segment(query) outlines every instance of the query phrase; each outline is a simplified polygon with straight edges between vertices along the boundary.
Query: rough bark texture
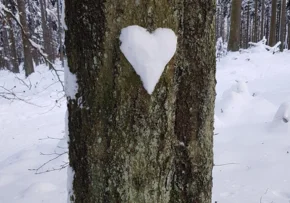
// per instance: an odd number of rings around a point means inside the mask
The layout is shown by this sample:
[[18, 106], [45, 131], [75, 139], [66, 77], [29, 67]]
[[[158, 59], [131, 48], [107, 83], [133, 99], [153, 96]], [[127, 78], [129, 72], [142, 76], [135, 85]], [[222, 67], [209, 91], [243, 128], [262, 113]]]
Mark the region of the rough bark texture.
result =
[[240, 32], [241, 10], [241, 6], [242, 0], [232, 0], [231, 18], [230, 33], [229, 41], [228, 46], [228, 50], [231, 51], [239, 51], [240, 37]]
[[270, 31], [269, 44], [270, 46], [274, 46], [276, 43], [276, 16], [277, 4], [277, 0], [272, 0], [272, 7], [271, 18]]
[[[24, 65], [25, 73], [26, 77], [30, 75], [30, 74], [34, 72], [34, 68], [33, 64], [31, 48], [28, 38], [23, 35], [22, 36], [23, 45], [24, 55]], [[29, 36], [29, 32], [27, 24], [26, 15], [25, 5], [25, 1], [21, 0], [17, 0], [18, 8], [19, 12], [20, 22], [26, 35]]]
[[[66, 0], [66, 23], [68, 27], [66, 34], [66, 43], [69, 68], [71, 72], [77, 76], [79, 89], [75, 99], [68, 98], [69, 155], [70, 165], [75, 172], [73, 184], [74, 195], [69, 196], [72, 202], [83, 203], [211, 203], [213, 155], [213, 121], [215, 90], [215, 28], [214, 21], [215, 0], [205, 1], [178, 0], [174, 1], [162, 0]], [[121, 29], [134, 24], [142, 26], [152, 31], [159, 27], [171, 28], [178, 36], [178, 49], [175, 55], [166, 68], [152, 95], [148, 95], [144, 89], [139, 77], [120, 51], [119, 37]]]

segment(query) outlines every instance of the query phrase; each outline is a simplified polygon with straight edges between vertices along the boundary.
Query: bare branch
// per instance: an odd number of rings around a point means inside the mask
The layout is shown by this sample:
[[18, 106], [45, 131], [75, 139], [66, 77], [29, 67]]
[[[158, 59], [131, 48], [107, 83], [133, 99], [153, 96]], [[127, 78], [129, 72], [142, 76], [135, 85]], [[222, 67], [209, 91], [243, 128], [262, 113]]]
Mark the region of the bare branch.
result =
[[[29, 42], [31, 46], [39, 52], [39, 53], [44, 59], [50, 65], [52, 69], [55, 73], [58, 79], [62, 86], [64, 92], [64, 89], [65, 91], [63, 81], [61, 80], [59, 74], [57, 73], [61, 70], [58, 70], [55, 68], [53, 63], [47, 59], [47, 55], [48, 54], [44, 53], [43, 48], [42, 46], [37, 44], [29, 38], [27, 34], [24, 30], [22, 25], [19, 21], [17, 17], [7, 8], [1, 3], [0, 4], [0, 12], [4, 15], [5, 14], [14, 19], [17, 24], [21, 29], [22, 34]], [[3, 13], [4, 11], [4, 14]]]

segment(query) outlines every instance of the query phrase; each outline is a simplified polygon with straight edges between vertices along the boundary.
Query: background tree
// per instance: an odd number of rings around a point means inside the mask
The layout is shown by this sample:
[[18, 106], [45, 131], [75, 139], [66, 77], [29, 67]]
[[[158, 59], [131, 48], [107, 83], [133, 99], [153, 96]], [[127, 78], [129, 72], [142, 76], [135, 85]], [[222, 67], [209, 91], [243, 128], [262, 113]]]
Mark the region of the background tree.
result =
[[285, 46], [285, 42], [286, 26], [286, 0], [282, 0], [281, 11], [281, 17], [280, 32], [280, 40], [282, 44], [281, 43], [280, 49], [282, 52]]
[[270, 33], [269, 44], [270, 46], [274, 46], [276, 42], [276, 16], [277, 4], [277, 0], [272, 0], [272, 7], [271, 18]]
[[230, 33], [230, 34], [228, 46], [228, 50], [231, 51], [237, 51], [239, 50], [240, 38], [240, 33], [241, 15], [241, 10], [242, 0], [232, 0], [231, 20]]
[[[70, 165], [74, 171], [73, 194], [69, 194], [71, 201], [91, 203], [102, 202], [135, 203], [142, 202], [175, 203], [182, 202], [211, 203], [213, 155], [213, 120], [215, 89], [215, 34], [214, 30], [215, 0], [205, 1], [195, 1], [187, 0], [183, 2], [162, 0], [158, 1], [135, 1], [112, 0], [102, 1], [88, 0], [84, 1], [72, 0], [66, 0], [66, 22], [68, 29], [66, 33], [66, 42], [69, 70], [77, 76], [78, 91], [76, 95], [68, 96], [68, 109], [69, 153]], [[159, 27], [171, 28], [178, 36], [178, 49], [174, 57], [168, 65], [154, 91], [151, 96], [145, 91], [139, 77], [120, 51], [120, 44], [119, 37], [121, 29], [133, 24], [137, 24], [152, 31]]]
[[29, 31], [28, 28], [26, 16], [26, 12], [25, 1], [21, 0], [17, 0], [17, 3], [19, 12], [19, 16], [20, 20], [23, 30], [22, 39], [23, 45], [24, 61], [24, 65], [25, 75], [28, 76], [32, 73], [34, 72], [34, 66], [32, 57], [32, 53], [31, 46], [28, 40], [29, 40], [28, 37], [30, 37]]

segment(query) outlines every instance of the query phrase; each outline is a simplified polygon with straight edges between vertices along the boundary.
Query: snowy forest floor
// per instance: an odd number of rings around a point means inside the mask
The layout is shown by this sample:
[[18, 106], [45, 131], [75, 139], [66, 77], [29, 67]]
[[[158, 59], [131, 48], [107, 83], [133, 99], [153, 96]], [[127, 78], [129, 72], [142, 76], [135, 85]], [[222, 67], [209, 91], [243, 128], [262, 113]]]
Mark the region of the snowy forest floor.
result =
[[[252, 49], [251, 53], [230, 53], [217, 63], [217, 92], [215, 116], [215, 132], [214, 141], [215, 165], [213, 173], [214, 186], [213, 191], [213, 202], [224, 203], [288, 203], [290, 199], [290, 122], [284, 123], [281, 117], [290, 117], [290, 105], [286, 104], [275, 120], [275, 114], [281, 104], [290, 100], [290, 52], [278, 53], [274, 55], [269, 52]], [[66, 104], [61, 85], [57, 81], [57, 77], [42, 64], [29, 79], [24, 79], [24, 73], [15, 75], [6, 71], [0, 71], [0, 95], [4, 92], [3, 86], [17, 95], [16, 100], [12, 101], [0, 97], [0, 203], [61, 203], [66, 202], [66, 169], [57, 170], [67, 164], [67, 147], [64, 138], [64, 132]], [[14, 94], [6, 94], [5, 96], [15, 98]], [[50, 160], [52, 161], [35, 171], [43, 164]], [[59, 155], [58, 159], [52, 160]]]

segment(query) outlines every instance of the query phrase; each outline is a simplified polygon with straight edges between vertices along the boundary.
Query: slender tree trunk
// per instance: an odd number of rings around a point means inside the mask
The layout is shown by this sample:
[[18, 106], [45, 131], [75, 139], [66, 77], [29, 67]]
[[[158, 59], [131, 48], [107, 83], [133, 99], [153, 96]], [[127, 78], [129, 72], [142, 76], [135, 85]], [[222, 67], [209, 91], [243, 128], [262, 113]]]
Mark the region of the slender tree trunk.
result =
[[231, 20], [230, 31], [230, 36], [228, 46], [228, 50], [231, 51], [237, 51], [239, 50], [240, 36], [240, 26], [241, 10], [241, 6], [242, 0], [232, 0]]
[[224, 8], [222, 4], [221, 8], [220, 23], [220, 36], [222, 37], [223, 41], [226, 40], [225, 33], [225, 25], [224, 12]]
[[262, 4], [261, 2], [262, 6], [262, 10], [261, 13], [262, 11], [261, 16], [261, 33], [260, 37], [262, 40], [265, 35], [264, 26], [265, 21], [264, 23], [265, 15], [265, 0], [262, 0]]
[[11, 52], [11, 58], [12, 68], [12, 72], [17, 73], [21, 72], [19, 70], [19, 66], [17, 58], [17, 54], [16, 47], [15, 39], [13, 29], [13, 25], [11, 21], [11, 18], [8, 16], [7, 15], [7, 20], [10, 28], [9, 29], [9, 36], [10, 40], [9, 40], [11, 44], [10, 46]]
[[22, 38], [24, 54], [24, 68], [26, 77], [27, 77], [32, 73], [34, 72], [34, 67], [32, 57], [32, 53], [31, 48], [28, 37], [30, 36], [27, 24], [26, 15], [25, 1], [21, 0], [17, 0], [18, 8], [19, 12], [20, 22], [22, 24], [23, 30], [26, 36], [25, 37], [22, 33]]
[[280, 50], [283, 51], [285, 45], [286, 23], [286, 0], [282, 0], [281, 11], [281, 17], [280, 32], [280, 39], [281, 43]]
[[[6, 68], [6, 69], [11, 71], [12, 69], [10, 48], [9, 44], [9, 40], [8, 33], [7, 35], [8, 30], [5, 26], [4, 29], [3, 29], [1, 38], [3, 41], [4, 58], [4, 65]], [[6, 26], [6, 23], [3, 24]]]
[[290, 49], [290, 20], [288, 23], [288, 49]]
[[[40, 0], [41, 15], [41, 19], [42, 23], [41, 22], [43, 34], [43, 40], [44, 50], [45, 52], [48, 56], [48, 60], [52, 62], [52, 54], [50, 46], [51, 46], [50, 43], [51, 43], [50, 32], [48, 23], [49, 23], [48, 21], [46, 9], [46, 4], [45, 0]], [[51, 69], [51, 65], [49, 63], [49, 65]]]
[[246, 36], [247, 34], [246, 38], [247, 36], [246, 44], [246, 48], [250, 47], [249, 46], [250, 32], [249, 33], [250, 27], [250, 3], [248, 0], [247, 11], [247, 23]]
[[59, 52], [60, 60], [62, 64], [62, 67], [64, 67], [64, 61], [63, 50], [62, 35], [62, 28], [60, 18], [61, 18], [60, 11], [60, 0], [57, 0], [57, 7], [58, 23], [58, 36]]
[[258, 0], [255, 0], [255, 11], [254, 26], [254, 31], [253, 35], [254, 33], [253, 41], [256, 42], [258, 41]]
[[269, 9], [266, 14], [266, 26], [265, 33], [268, 44], [269, 44], [270, 38], [270, 33], [269, 35], [270, 31], [270, 20]]
[[276, 16], [277, 4], [277, 0], [272, 0], [272, 7], [271, 18], [270, 33], [269, 45], [272, 46], [274, 46], [276, 43]]
[[221, 16], [220, 6], [217, 7], [216, 18], [216, 25], [215, 23], [216, 29], [216, 42], [217, 40], [220, 36], [220, 14]]
[[[84, 203], [211, 203], [212, 174], [213, 160], [213, 123], [215, 88], [215, 11], [215, 0], [201, 1], [184, 0], [183, 2], [163, 0], [154, 1], [94, 0], [81, 1], [77, 0], [66, 0], [66, 23], [68, 27], [66, 34], [66, 42], [69, 71], [76, 75], [78, 87], [76, 95], [68, 95], [68, 117], [69, 153], [70, 165], [74, 172], [73, 189], [70, 193], [70, 202]], [[139, 77], [120, 51], [120, 44], [119, 37], [121, 29], [135, 23], [152, 31], [160, 27], [172, 28], [178, 36], [178, 50], [164, 72], [152, 95], [147, 94]]]

